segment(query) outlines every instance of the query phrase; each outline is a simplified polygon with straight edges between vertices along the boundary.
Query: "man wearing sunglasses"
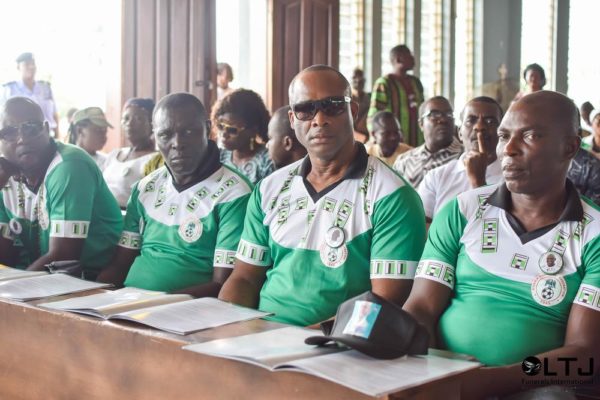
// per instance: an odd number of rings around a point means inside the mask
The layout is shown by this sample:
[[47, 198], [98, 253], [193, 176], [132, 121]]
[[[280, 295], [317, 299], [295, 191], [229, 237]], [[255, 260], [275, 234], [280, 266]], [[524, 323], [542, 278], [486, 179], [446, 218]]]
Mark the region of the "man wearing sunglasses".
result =
[[16, 97], [10, 99], [4, 104], [0, 118], [0, 153], [4, 156], [0, 160], [0, 183], [5, 189], [0, 192], [0, 263], [15, 266], [24, 266], [31, 270], [42, 270], [45, 265], [55, 261], [70, 260], [80, 260], [84, 278], [94, 279], [100, 270], [109, 260], [122, 228], [122, 217], [117, 203], [107, 187], [95, 162], [80, 148], [54, 141], [49, 135], [49, 127], [39, 106], [28, 98]]
[[274, 320], [299, 325], [311, 325], [333, 317], [340, 303], [368, 290], [401, 305], [410, 291], [415, 270], [425, 239], [425, 221], [421, 202], [414, 190], [379, 159], [368, 156], [363, 145], [354, 141], [352, 120], [356, 117], [358, 105], [350, 100], [350, 85], [338, 71], [328, 66], [316, 65], [299, 72], [290, 85], [289, 94], [291, 109], [289, 117], [298, 139], [307, 150], [308, 156], [277, 171], [260, 182], [250, 198], [234, 271], [220, 293], [221, 299], [275, 313]]
[[425, 174], [429, 171], [459, 157], [463, 151], [463, 147], [455, 135], [455, 130], [453, 110], [448, 100], [442, 96], [435, 96], [423, 103], [420, 109], [419, 123], [424, 135], [425, 143], [399, 156], [395, 162], [393, 168], [409, 181], [414, 188], [418, 188]]

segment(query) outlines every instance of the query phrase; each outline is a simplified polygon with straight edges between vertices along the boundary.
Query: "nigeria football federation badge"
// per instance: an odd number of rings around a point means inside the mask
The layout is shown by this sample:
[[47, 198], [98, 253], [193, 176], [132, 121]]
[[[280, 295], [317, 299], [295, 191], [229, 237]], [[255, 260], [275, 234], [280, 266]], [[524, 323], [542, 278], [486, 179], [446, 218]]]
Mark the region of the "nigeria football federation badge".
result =
[[326, 234], [325, 241], [327, 245], [332, 248], [339, 248], [345, 241], [345, 234], [342, 228], [335, 226], [331, 226], [328, 230]]
[[202, 233], [203, 229], [202, 223], [196, 216], [192, 216], [185, 220], [179, 227], [178, 232], [181, 238], [188, 243], [196, 242], [200, 237]]
[[557, 253], [552, 251], [548, 251], [541, 256], [538, 263], [540, 270], [544, 273], [549, 275], [553, 275], [557, 273], [562, 269], [563, 265], [563, 259], [561, 255]]
[[324, 243], [320, 249], [320, 256], [322, 263], [326, 266], [330, 268], [337, 268], [341, 266], [346, 260], [348, 256], [348, 250], [345, 244], [343, 244], [337, 247], [331, 247]]
[[553, 275], [538, 275], [533, 281], [531, 285], [531, 293], [533, 298], [537, 303], [547, 307], [557, 305], [565, 298], [567, 291], [567, 287], [565, 279], [561, 276]]
[[15, 218], [14, 218], [10, 220], [9, 225], [10, 229], [13, 233], [14, 234], [18, 235], [21, 234], [23, 229], [21, 223]]

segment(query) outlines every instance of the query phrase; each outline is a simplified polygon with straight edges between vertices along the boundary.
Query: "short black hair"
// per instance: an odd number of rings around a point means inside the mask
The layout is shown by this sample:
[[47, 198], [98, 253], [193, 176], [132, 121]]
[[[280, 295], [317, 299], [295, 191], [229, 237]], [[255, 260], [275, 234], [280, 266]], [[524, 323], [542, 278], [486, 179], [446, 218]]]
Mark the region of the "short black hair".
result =
[[333, 72], [340, 80], [345, 86], [344, 95], [351, 96], [351, 86], [349, 82], [343, 74], [336, 69], [330, 66], [322, 64], [316, 64], [306, 68], [298, 73], [292, 80], [289, 86], [288, 96], [291, 102], [293, 91], [294, 85], [297, 77], [306, 72], [327, 71]]
[[245, 126], [255, 128], [259, 136], [264, 142], [268, 141], [268, 124], [270, 119], [270, 115], [261, 97], [256, 92], [246, 89], [236, 89], [216, 103], [212, 111], [211, 120], [216, 124], [218, 117], [224, 114], [229, 113], [233, 114], [243, 122]]
[[393, 120], [398, 123], [399, 128], [400, 126], [400, 131], [402, 130], [399, 122], [395, 115], [392, 112], [388, 111], [378, 111], [373, 117], [371, 122], [373, 131], [375, 130], [375, 126], [378, 125], [378, 126], [382, 126], [383, 121], [388, 119]]
[[395, 60], [400, 54], [404, 52], [408, 52], [410, 53], [411, 51], [408, 46], [407, 47], [404, 43], [399, 45], [395, 46], [391, 49], [389, 54], [390, 58], [391, 61]]
[[291, 126], [289, 122], [288, 115], [291, 108], [289, 105], [284, 105], [286, 106], [281, 107], [274, 112], [272, 116], [272, 120], [276, 120], [274, 119], [279, 118], [281, 119], [277, 121], [277, 131], [282, 133], [282, 136], [287, 136], [291, 138], [296, 141], [297, 140], [294, 129]]
[[460, 118], [462, 122], [464, 111], [469, 104], [477, 102], [481, 102], [490, 104], [494, 104], [497, 108], [499, 112], [500, 117], [500, 121], [503, 117], [504, 113], [504, 111], [499, 103], [494, 99], [490, 97], [486, 96], [478, 96], [468, 101], [463, 108], [462, 112], [461, 110]]
[[18, 64], [22, 62], [27, 62], [32, 61], [34, 60], [34, 56], [33, 53], [29, 52], [25, 52], [21, 54], [16, 58], [16, 63]]
[[153, 117], [160, 109], [169, 109], [182, 107], [190, 105], [194, 107], [197, 112], [199, 117], [206, 121], [207, 115], [206, 110], [204, 106], [200, 100], [195, 96], [189, 93], [183, 92], [175, 93], [169, 94], [160, 99], [154, 108]]
[[430, 102], [435, 100], [439, 100], [447, 102], [450, 106], [452, 108], [453, 108], [451, 103], [450, 102], [446, 97], [439, 95], [430, 98], [426, 100], [420, 105], [419, 110], [419, 118], [423, 118], [423, 115], [425, 111], [425, 109], [429, 103]]
[[534, 71], [538, 72], [542, 80], [541, 87], [542, 85], [542, 87], [546, 85], [546, 78], [544, 69], [538, 64], [536, 63], [532, 63], [525, 67], [523, 74], [523, 79], [527, 80], [526, 79], [527, 72], [531, 70]]
[[149, 98], [129, 98], [124, 105], [124, 109], [125, 108], [129, 106], [134, 106], [146, 110], [151, 121], [155, 105], [155, 103], [153, 99]]
[[75, 145], [77, 144], [78, 134], [78, 128], [85, 128], [93, 124], [92, 123], [89, 119], [85, 119], [75, 123], [71, 123], [69, 126], [68, 131], [68, 135], [67, 137], [68, 143]]
[[232, 81], [234, 78], [233, 71], [231, 66], [227, 63], [218, 63], [217, 66], [217, 72], [219, 75], [226, 71], [228, 72], [231, 79]]

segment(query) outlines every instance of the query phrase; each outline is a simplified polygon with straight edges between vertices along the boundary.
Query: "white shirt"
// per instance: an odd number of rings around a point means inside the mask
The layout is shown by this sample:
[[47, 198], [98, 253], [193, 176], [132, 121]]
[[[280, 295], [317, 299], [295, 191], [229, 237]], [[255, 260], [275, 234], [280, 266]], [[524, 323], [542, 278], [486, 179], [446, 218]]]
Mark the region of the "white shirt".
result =
[[[464, 163], [465, 152], [457, 160], [453, 160], [441, 166], [427, 172], [423, 180], [417, 189], [423, 203], [425, 214], [428, 218], [432, 218], [446, 203], [461, 193], [473, 189], [470, 184]], [[497, 159], [486, 168], [486, 184], [489, 185], [498, 183], [503, 179], [501, 171], [500, 159]]]
[[105, 163], [107, 159], [107, 155], [105, 153], [97, 152], [93, 155], [91, 155], [91, 157], [96, 163], [102, 172], [104, 169]]
[[155, 152], [130, 160], [127, 160], [123, 162], [119, 161], [117, 157], [120, 151], [131, 151], [128, 148], [114, 150], [107, 155], [104, 165], [103, 174], [105, 180], [110, 190], [115, 197], [121, 208], [126, 207], [131, 193], [132, 187], [139, 180], [144, 177], [144, 165], [157, 153]]

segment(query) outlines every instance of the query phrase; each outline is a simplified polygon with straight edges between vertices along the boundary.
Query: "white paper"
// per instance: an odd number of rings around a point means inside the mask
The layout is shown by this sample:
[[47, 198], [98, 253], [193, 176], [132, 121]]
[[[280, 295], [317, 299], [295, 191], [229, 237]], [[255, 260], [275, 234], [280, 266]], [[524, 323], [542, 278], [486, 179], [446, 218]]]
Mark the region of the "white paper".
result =
[[371, 396], [382, 396], [386, 394], [397, 392], [419, 385], [470, 370], [479, 367], [479, 363], [468, 361], [443, 358], [435, 356], [407, 356], [392, 360], [381, 360], [372, 358], [353, 350], [297, 360], [277, 367], [277, 370], [304, 372], [342, 385]]
[[236, 322], [260, 318], [270, 314], [242, 307], [227, 303], [214, 298], [201, 298], [182, 302], [146, 308], [139, 310], [113, 315], [110, 319], [123, 319], [138, 322], [165, 331], [183, 335], [197, 331]]
[[13, 268], [6, 266], [0, 264], [0, 281], [4, 281], [16, 279], [26, 278], [36, 276], [47, 275], [48, 273], [44, 271], [30, 271]]
[[229, 338], [213, 340], [208, 342], [189, 345], [182, 347], [186, 350], [204, 354], [243, 361], [272, 370], [276, 365], [293, 360], [325, 354], [335, 351], [340, 351], [340, 349], [325, 348], [307, 345], [303, 342], [307, 337], [319, 335], [320, 331], [294, 327], [288, 327], [252, 334]]
[[23, 301], [33, 300], [48, 297], [80, 292], [88, 290], [113, 286], [109, 284], [87, 281], [69, 276], [61, 273], [62, 274], [48, 274], [46, 275], [0, 282], [0, 297]]
[[46, 308], [74, 312], [104, 318], [110, 318], [111, 315], [128, 311], [142, 309], [142, 308], [192, 299], [191, 296], [183, 294], [167, 294], [163, 292], [145, 290], [132, 287], [86, 296], [72, 298], [60, 301], [38, 304], [38, 306]]

